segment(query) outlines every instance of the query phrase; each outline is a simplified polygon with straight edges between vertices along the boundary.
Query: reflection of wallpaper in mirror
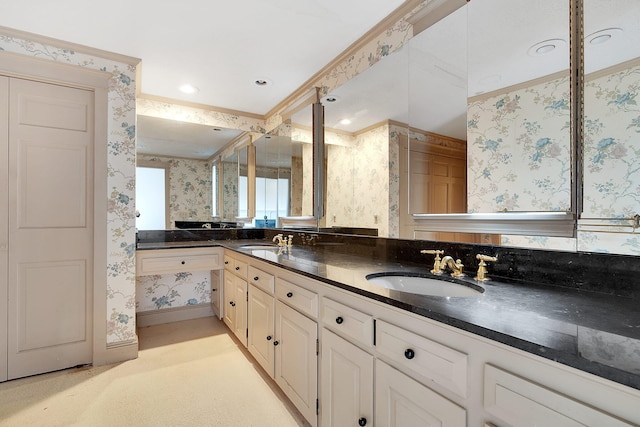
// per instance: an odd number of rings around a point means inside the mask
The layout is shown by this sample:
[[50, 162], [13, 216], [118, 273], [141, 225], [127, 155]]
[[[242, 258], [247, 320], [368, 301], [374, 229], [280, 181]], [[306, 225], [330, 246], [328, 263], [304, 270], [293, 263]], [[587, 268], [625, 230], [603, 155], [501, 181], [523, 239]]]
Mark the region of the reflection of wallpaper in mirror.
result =
[[238, 164], [234, 162], [221, 162], [223, 177], [222, 181], [223, 187], [223, 196], [222, 219], [233, 221], [238, 217], [239, 209], [239, 194], [238, 171]]
[[176, 158], [138, 154], [138, 159], [147, 162], [161, 162], [169, 164], [169, 222], [172, 228], [176, 220], [211, 221], [211, 161]]
[[550, 81], [470, 100], [468, 108], [468, 213], [491, 213], [501, 211], [563, 211], [570, 208], [570, 187], [571, 179], [569, 111], [568, 77], [561, 77]]
[[583, 217], [599, 219], [599, 223], [606, 225], [607, 233], [601, 228], [598, 232], [589, 231], [579, 232], [579, 250], [585, 250], [636, 255], [640, 255], [640, 230], [631, 228], [629, 220], [617, 221], [616, 218], [630, 218], [640, 213], [640, 106], [637, 102], [640, 98], [640, 60], [636, 59], [615, 67], [585, 76], [584, 175], [584, 210]]

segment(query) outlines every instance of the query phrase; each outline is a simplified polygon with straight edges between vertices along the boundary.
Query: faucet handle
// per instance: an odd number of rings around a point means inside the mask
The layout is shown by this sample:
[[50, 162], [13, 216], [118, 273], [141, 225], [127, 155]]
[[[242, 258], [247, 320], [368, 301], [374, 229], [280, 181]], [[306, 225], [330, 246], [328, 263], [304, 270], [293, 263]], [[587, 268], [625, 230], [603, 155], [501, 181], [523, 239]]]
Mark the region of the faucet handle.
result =
[[442, 274], [442, 267], [440, 262], [441, 260], [440, 255], [444, 254], [444, 250], [436, 250], [430, 249], [432, 250], [421, 250], [420, 253], [423, 254], [435, 254], [434, 264], [433, 268], [430, 272], [437, 275]]
[[498, 260], [498, 256], [492, 257], [487, 255], [481, 254], [477, 254], [476, 257], [479, 261], [477, 275], [473, 278], [478, 281], [487, 281], [491, 279], [486, 275], [487, 271], [486, 266], [486, 262], [495, 262]]

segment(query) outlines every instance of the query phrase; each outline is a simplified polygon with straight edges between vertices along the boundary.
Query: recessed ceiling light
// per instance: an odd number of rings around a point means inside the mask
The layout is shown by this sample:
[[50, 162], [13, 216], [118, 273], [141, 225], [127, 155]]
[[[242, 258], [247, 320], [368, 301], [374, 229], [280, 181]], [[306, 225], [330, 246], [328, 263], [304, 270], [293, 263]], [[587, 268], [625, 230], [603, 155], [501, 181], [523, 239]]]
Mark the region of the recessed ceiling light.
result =
[[338, 101], [338, 98], [334, 96], [327, 96], [325, 99], [326, 102], [333, 103]]
[[220, 128], [213, 128], [212, 130], [218, 132], [223, 130]]
[[269, 84], [269, 81], [266, 79], [256, 79], [255, 82], [256, 85], [261, 86], [265, 86]]
[[190, 84], [183, 84], [185, 85], [181, 85], [179, 88], [180, 91], [186, 94], [193, 94], [198, 92], [199, 90], [198, 88]]
[[585, 37], [585, 41], [590, 45], [597, 45], [602, 44], [608, 42], [615, 36], [622, 32], [622, 28], [607, 28], [590, 34]]
[[548, 54], [567, 44], [563, 39], [549, 39], [535, 44], [529, 48], [527, 52], [529, 56], [540, 56]]
[[340, 120], [340, 124], [345, 125], [350, 125], [352, 123], [350, 119], [345, 119], [347, 118]]

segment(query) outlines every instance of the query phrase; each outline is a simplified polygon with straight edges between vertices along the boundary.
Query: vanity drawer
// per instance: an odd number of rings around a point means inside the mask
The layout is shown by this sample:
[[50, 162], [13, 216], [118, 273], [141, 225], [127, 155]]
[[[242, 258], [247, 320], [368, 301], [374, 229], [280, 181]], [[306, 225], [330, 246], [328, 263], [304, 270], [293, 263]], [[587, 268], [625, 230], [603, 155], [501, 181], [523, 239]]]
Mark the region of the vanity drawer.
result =
[[493, 415], [512, 425], [579, 426], [585, 425], [594, 426], [630, 426], [634, 425], [596, 409], [591, 406], [539, 384], [491, 365], [485, 365], [484, 376], [484, 405], [486, 410]]
[[276, 284], [276, 294], [277, 298], [304, 314], [315, 319], [318, 315], [318, 295], [313, 292], [278, 277]]
[[247, 278], [247, 267], [248, 267], [246, 263], [225, 255], [224, 258], [224, 268], [229, 271], [234, 273], [234, 274], [243, 278]]
[[250, 283], [270, 294], [274, 294], [274, 283], [275, 281], [274, 276], [259, 269], [253, 266], [248, 266], [248, 278]]
[[467, 397], [467, 355], [451, 348], [438, 343], [412, 332], [380, 320], [376, 324], [376, 347], [378, 351], [396, 365], [406, 368], [446, 388], [452, 392], [462, 397]]
[[322, 320], [326, 326], [342, 335], [352, 339], [369, 348], [373, 347], [373, 320], [372, 316], [327, 298], [323, 298]]
[[144, 251], [137, 251], [136, 256], [136, 272], [137, 276], [159, 274], [167, 274], [191, 271], [210, 270], [216, 270], [221, 268], [221, 260], [222, 256], [219, 249], [208, 249], [196, 248], [194, 249], [168, 249]]

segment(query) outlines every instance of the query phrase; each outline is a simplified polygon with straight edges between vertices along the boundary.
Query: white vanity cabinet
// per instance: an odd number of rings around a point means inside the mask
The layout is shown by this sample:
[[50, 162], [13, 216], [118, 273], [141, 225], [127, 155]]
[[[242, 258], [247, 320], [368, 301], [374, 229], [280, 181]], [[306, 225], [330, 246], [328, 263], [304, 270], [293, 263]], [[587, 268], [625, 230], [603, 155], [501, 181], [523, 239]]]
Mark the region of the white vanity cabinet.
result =
[[[249, 274], [248, 334], [250, 352], [310, 423], [324, 427], [375, 426], [479, 426], [496, 427], [519, 426], [627, 426], [640, 425], [640, 391], [566, 366], [433, 320], [249, 257], [245, 257]], [[236, 263], [232, 261], [224, 267], [236, 271]]]
[[[317, 397], [318, 387], [317, 374], [318, 370], [317, 359], [318, 337], [317, 326], [318, 298], [317, 294], [291, 281], [277, 277], [278, 268], [256, 260], [248, 260], [246, 269], [248, 282], [247, 321], [246, 333], [248, 350], [258, 363], [274, 380], [294, 405], [313, 427], [317, 425]], [[235, 271], [236, 262], [229, 256], [228, 270]]]
[[142, 250], [136, 251], [136, 275], [138, 276], [196, 271], [211, 270], [216, 270], [221, 268], [223, 253], [222, 248], [185, 248], [181, 249], [168, 249]]
[[287, 305], [278, 299], [276, 303], [275, 354], [275, 381], [287, 396], [312, 426], [317, 426], [317, 342], [318, 338], [317, 323]]
[[248, 296], [247, 269], [247, 264], [244, 259], [235, 258], [225, 254], [224, 259], [224, 287], [223, 291], [224, 309], [223, 320], [225, 323], [245, 347], [247, 346], [247, 302]]
[[320, 368], [321, 378], [322, 426], [374, 426], [374, 407], [373, 403], [374, 393], [374, 357], [365, 351], [327, 329], [322, 329], [322, 363]]

